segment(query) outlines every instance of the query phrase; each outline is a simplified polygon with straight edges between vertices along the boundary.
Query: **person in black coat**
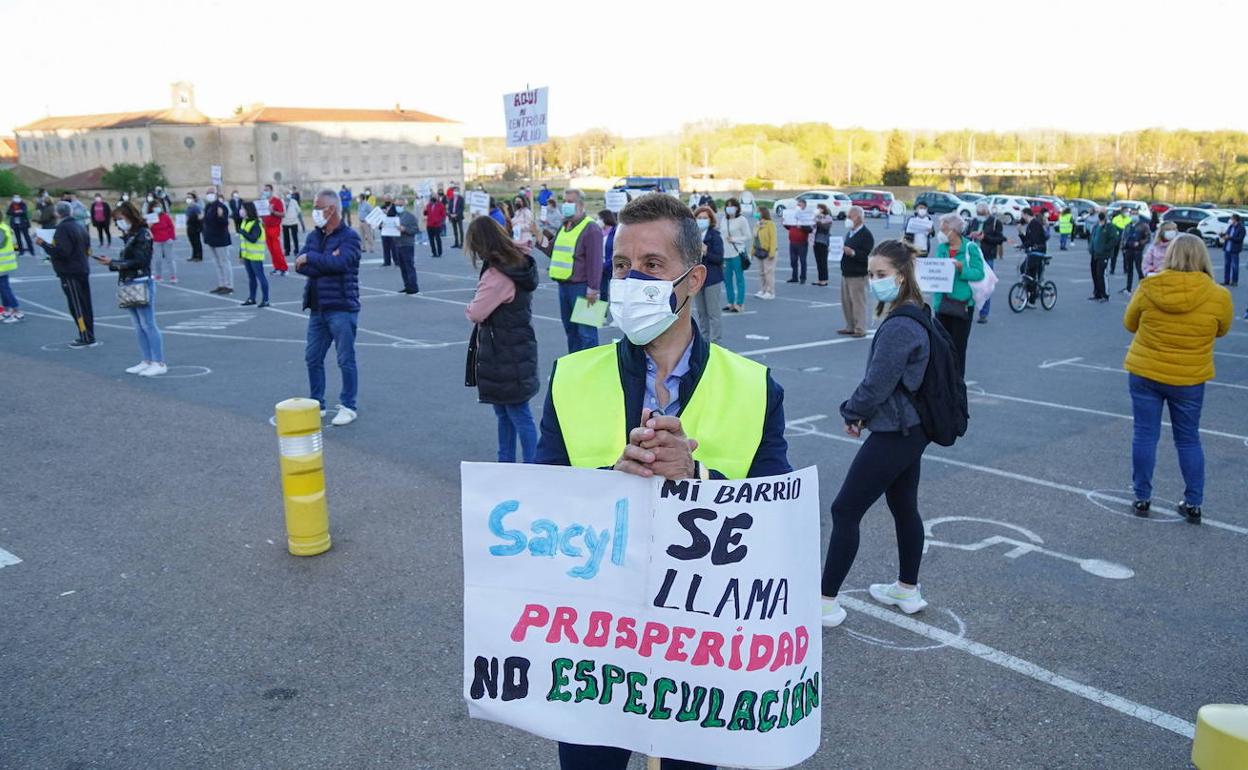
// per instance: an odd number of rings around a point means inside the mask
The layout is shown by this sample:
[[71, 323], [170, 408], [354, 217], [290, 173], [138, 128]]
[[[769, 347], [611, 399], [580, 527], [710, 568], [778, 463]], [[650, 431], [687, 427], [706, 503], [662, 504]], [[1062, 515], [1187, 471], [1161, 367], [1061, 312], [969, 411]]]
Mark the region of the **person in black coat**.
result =
[[528, 401], [539, 391], [536, 338], [532, 324], [531, 296], [537, 286], [537, 271], [535, 262], [496, 221], [489, 217], [478, 217], [469, 225], [464, 244], [474, 266], [482, 270], [475, 295], [465, 310], [467, 318], [474, 323], [475, 359], [470, 375], [478, 390], [479, 402], [492, 404], [496, 415], [499, 444], [498, 462], [516, 462], [515, 444], [518, 437], [523, 463], [535, 462], [537, 431]]
[[234, 215], [231, 207], [221, 200], [215, 187], [205, 192], [202, 217], [203, 241], [213, 257], [216, 269], [218, 286], [209, 293], [224, 295], [233, 293], [232, 265], [228, 251], [231, 244], [231, 238], [229, 234], [229, 221]]
[[445, 202], [448, 217], [452, 226], [453, 243], [451, 248], [463, 248], [463, 241], [464, 197], [458, 189], [451, 187], [448, 192]]
[[88, 259], [90, 252], [90, 237], [85, 227], [73, 218], [71, 205], [67, 202], [56, 203], [54, 216], [59, 217], [52, 243], [47, 243], [37, 235], [34, 242], [43, 249], [50, 260], [54, 271], [60, 281], [78, 336], [69, 346], [75, 349], [93, 347], [97, 344], [94, 336], [93, 313], [89, 281], [90, 269]]
[[1028, 209], [1022, 211], [1022, 229], [1020, 239], [1026, 258], [1024, 272], [1034, 280], [1029, 286], [1028, 301], [1029, 306], [1035, 306], [1039, 286], [1038, 282], [1042, 271], [1044, 258], [1047, 254], [1047, 234], [1041, 218]]
[[[967, 237], [980, 245], [983, 257], [989, 267], [995, 271], [995, 260], [1001, 254], [1003, 246], [1007, 239], [1004, 233], [1004, 226], [1002, 222], [996, 215], [991, 213], [987, 204], [979, 203], [976, 207], [976, 217], [970, 225]], [[979, 310], [978, 324], [987, 323], [992, 298], [988, 298]]]
[[96, 257], [99, 262], [118, 274], [118, 283], [125, 286], [146, 285], [148, 302], [144, 305], [126, 308], [131, 316], [136, 333], [141, 356], [140, 362], [126, 369], [126, 373], [147, 377], [160, 376], [167, 372], [163, 346], [163, 338], [156, 321], [156, 286], [151, 275], [153, 239], [145, 220], [129, 203], [123, 203], [112, 212], [123, 241], [122, 253], [115, 259]]

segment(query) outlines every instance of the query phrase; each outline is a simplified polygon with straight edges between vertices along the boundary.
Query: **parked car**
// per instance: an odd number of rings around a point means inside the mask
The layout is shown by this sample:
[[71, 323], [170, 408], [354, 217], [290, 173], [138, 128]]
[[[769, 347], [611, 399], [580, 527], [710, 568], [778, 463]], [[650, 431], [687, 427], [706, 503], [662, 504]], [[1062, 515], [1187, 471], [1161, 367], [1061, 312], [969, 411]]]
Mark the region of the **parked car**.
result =
[[1174, 222], [1180, 232], [1193, 232], [1203, 220], [1209, 216], [1209, 210], [1192, 207], [1174, 207], [1165, 212], [1161, 217], [1161, 222]]
[[1233, 212], [1229, 210], [1219, 209], [1209, 209], [1205, 212], [1209, 215], [1199, 222], [1196, 229], [1197, 233], [1209, 245], [1217, 245], [1219, 236], [1225, 232], [1228, 226]]
[[1125, 208], [1130, 212], [1132, 216], [1142, 216], [1146, 218], [1151, 218], [1151, 212], [1147, 204], [1141, 201], [1129, 200], [1117, 200], [1109, 203], [1106, 208], [1108, 213], [1111, 218], [1118, 213], [1119, 210]]
[[665, 193], [679, 199], [680, 195], [679, 179], [668, 177], [626, 177], [618, 180], [612, 190], [624, 191], [630, 201], [641, 195], [656, 192]]
[[1079, 199], [1075, 198], [1066, 202], [1071, 209], [1075, 222], [1074, 234], [1076, 238], [1088, 238], [1096, 222], [1097, 215], [1101, 208], [1099, 204], [1089, 199]]
[[990, 212], [998, 216], [1007, 225], [1013, 224], [1021, 219], [1023, 212], [1030, 209], [1030, 202], [1023, 198], [1016, 196], [998, 195], [989, 197], [989, 206]]
[[807, 209], [814, 211], [817, 205], [821, 203], [827, 206], [832, 216], [838, 219], [844, 219], [853, 203], [850, 197], [843, 192], [832, 190], [816, 190], [802, 193], [794, 197], [777, 200], [774, 206], [774, 213], [779, 216], [788, 208], [796, 207], [798, 200], [805, 200]]
[[1160, 202], [1154, 202], [1149, 205], [1150, 211], [1159, 214], [1164, 214], [1175, 207], [1171, 204]]
[[981, 193], [964, 191], [955, 194], [964, 202], [975, 203], [987, 197], [987, 196]]
[[1217, 204], [1210, 202], [1202, 202], [1193, 205], [1193, 208], [1208, 210], [1213, 210], [1218, 208]]
[[936, 215], [957, 212], [962, 202], [958, 197], [950, 193], [940, 192], [925, 192], [916, 197], [915, 206], [925, 205], [931, 214]]
[[887, 216], [896, 197], [891, 192], [872, 190], [862, 190], [848, 194], [852, 204], [860, 206], [867, 215], [878, 217]]
[[1062, 211], [1055, 202], [1046, 198], [1031, 197], [1027, 199], [1033, 214], [1043, 216], [1050, 222], [1056, 222]]

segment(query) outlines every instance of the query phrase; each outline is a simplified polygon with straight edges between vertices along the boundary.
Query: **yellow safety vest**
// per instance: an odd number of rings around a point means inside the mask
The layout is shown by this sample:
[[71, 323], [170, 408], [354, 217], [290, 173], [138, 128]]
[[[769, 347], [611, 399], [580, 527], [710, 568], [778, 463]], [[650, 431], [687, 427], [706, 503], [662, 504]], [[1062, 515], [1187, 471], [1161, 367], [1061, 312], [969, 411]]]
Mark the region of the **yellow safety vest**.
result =
[[1116, 228], [1121, 231], [1125, 231], [1126, 227], [1131, 224], [1132, 218], [1120, 214], [1113, 217], [1111, 221]]
[[0, 233], [3, 233], [4, 239], [4, 245], [0, 246], [0, 274], [16, 270], [18, 265], [17, 261], [14, 237], [14, 233], [7, 222], [0, 222]]
[[250, 220], [240, 225], [240, 254], [242, 258], [246, 260], [263, 262], [266, 255], [266, 242], [263, 236], [254, 243], [250, 242], [247, 238], [242, 237], [241, 233], [250, 233], [252, 229], [261, 227], [256, 220]]
[[1069, 234], [1073, 233], [1074, 226], [1073, 221], [1073, 215], [1064, 213], [1059, 216], [1057, 225], [1059, 234]]
[[550, 279], [561, 281], [569, 279], [573, 273], [575, 247], [581, 233], [589, 223], [589, 217], [585, 215], [580, 223], [570, 230], [560, 227], [552, 251], [549, 273]]
[[[685, 434], [700, 442], [692, 457], [730, 479], [746, 478], [762, 439], [767, 400], [767, 367], [712, 344], [706, 366], [692, 396], [686, 396], [679, 417]], [[617, 344], [605, 344], [559, 358], [550, 391], [571, 466], [597, 468], [614, 466], [627, 442], [627, 422], [617, 354]]]

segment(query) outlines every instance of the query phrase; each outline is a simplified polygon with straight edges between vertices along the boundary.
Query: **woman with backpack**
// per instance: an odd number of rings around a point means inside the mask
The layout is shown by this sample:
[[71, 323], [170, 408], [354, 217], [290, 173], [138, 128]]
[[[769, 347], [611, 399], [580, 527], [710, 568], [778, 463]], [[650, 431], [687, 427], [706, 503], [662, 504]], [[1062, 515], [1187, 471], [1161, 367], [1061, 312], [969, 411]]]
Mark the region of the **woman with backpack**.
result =
[[537, 344], [532, 322], [532, 294], [537, 286], [536, 264], [526, 249], [513, 240], [510, 233], [492, 217], [476, 217], [469, 226], [465, 238], [465, 247], [474, 268], [480, 268], [480, 277], [475, 294], [465, 310], [468, 320], [475, 324], [476, 354], [472, 372], [480, 403], [492, 404], [497, 420], [498, 462], [515, 462], [518, 437], [523, 463], [533, 463], [537, 444], [537, 430], [528, 402], [539, 390], [537, 371]]
[[974, 295], [970, 283], [983, 280], [985, 275], [983, 253], [978, 244], [963, 238], [962, 233], [964, 222], [958, 214], [952, 213], [941, 217], [936, 237], [937, 245], [930, 257], [934, 259], [952, 259], [955, 264], [954, 280], [951, 292], [933, 294], [933, 312], [952, 340], [959, 373], [965, 377], [967, 348], [975, 309]]
[[877, 302], [876, 317], [882, 319], [872, 343], [864, 378], [840, 409], [848, 435], [858, 438], [865, 429], [870, 434], [860, 447], [831, 506], [833, 526], [822, 577], [823, 625], [838, 626], [847, 615], [836, 599], [858, 551], [860, 521], [870, 507], [883, 495], [892, 514], [897, 535], [900, 567], [897, 582], [873, 584], [868, 589], [873, 599], [912, 615], [927, 606], [920, 593], [918, 574], [923, 549], [924, 529], [917, 505], [921, 458], [929, 442], [913, 396], [923, 385], [934, 343], [940, 342], [938, 351], [949, 357], [947, 338], [940, 326], [933, 324], [915, 275], [916, 250], [904, 241], [888, 240], [879, 244], [869, 257], [868, 272], [870, 290]]

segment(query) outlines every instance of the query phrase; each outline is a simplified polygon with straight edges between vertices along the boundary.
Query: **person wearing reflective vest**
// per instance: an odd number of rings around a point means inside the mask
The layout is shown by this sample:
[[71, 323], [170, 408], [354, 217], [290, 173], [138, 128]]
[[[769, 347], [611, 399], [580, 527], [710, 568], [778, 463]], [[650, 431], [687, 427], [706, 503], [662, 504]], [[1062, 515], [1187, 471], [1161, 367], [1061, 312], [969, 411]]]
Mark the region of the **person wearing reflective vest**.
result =
[[14, 323], [24, 319], [24, 315], [19, 311], [19, 303], [11, 289], [9, 279], [12, 272], [16, 270], [18, 265], [14, 231], [6, 221], [4, 212], [0, 210], [0, 310], [0, 322], [7, 323]]
[[1063, 251], [1067, 250], [1067, 247], [1074, 230], [1073, 214], [1070, 208], [1065, 208], [1059, 216], [1057, 223], [1057, 229], [1060, 241], [1059, 249]]
[[572, 322], [571, 317], [577, 300], [583, 297], [590, 307], [598, 302], [603, 262], [603, 233], [599, 226], [586, 215], [582, 193], [574, 188], [564, 191], [564, 201], [561, 207], [563, 223], [552, 239], [544, 234], [539, 247], [550, 258], [549, 275], [558, 287], [561, 318], [567, 339], [569, 354], [598, 345], [597, 327]]
[[262, 289], [262, 300], [258, 307], [269, 307], [269, 284], [264, 271], [264, 261], [266, 254], [266, 239], [264, 230], [260, 223], [254, 203], [250, 201], [244, 201], [240, 207], [244, 216], [238, 228], [240, 236], [240, 254], [248, 274], [249, 298], [240, 304], [246, 306], [256, 305], [256, 289], [258, 283]]
[[1132, 225], [1134, 221], [1133, 217], [1128, 214], [1127, 209], [1123, 208], [1111, 218], [1111, 223], [1117, 230], [1119, 234], [1119, 240], [1115, 245], [1110, 258], [1109, 271], [1111, 275], [1115, 274], [1118, 258], [1121, 248], [1121, 240], [1125, 233], [1128, 227]]
[[[625, 339], [563, 356], [555, 363], [544, 407], [536, 463], [606, 469], [669, 480], [760, 477], [791, 473], [784, 434], [783, 391], [763, 365], [706, 342], [691, 319], [691, 299], [702, 288], [707, 269], [701, 264], [702, 238], [691, 211], [673, 196], [648, 193], [629, 202], [620, 213], [614, 240], [610, 309]], [[559, 743], [559, 757], [562, 770], [624, 770], [631, 754], [624, 748]], [[691, 770], [708, 767], [697, 763], [664, 761], [664, 766]]]

